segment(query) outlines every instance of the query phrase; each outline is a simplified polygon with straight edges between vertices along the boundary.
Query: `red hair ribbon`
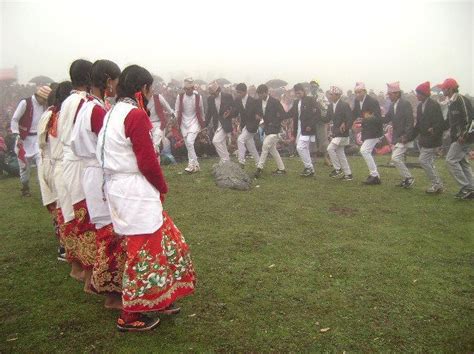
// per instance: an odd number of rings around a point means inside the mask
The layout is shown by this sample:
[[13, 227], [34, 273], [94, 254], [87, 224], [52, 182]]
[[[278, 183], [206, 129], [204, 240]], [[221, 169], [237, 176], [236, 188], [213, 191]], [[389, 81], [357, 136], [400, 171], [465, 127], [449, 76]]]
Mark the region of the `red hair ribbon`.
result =
[[139, 108], [146, 112], [146, 108], [144, 104], [143, 96], [141, 92], [136, 92], [135, 95], [134, 95], [138, 105], [138, 109]]

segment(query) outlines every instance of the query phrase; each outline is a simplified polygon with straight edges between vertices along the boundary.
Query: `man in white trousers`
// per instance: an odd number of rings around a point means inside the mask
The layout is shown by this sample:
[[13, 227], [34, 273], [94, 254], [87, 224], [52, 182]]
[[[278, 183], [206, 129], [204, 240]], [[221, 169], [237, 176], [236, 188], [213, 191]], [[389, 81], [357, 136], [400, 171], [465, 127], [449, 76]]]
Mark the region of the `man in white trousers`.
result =
[[163, 138], [167, 123], [167, 115], [174, 116], [174, 110], [170, 106], [164, 97], [157, 92], [149, 102], [147, 107], [150, 112], [150, 120], [153, 126], [152, 131], [152, 138], [156, 153], [160, 151], [160, 146]]
[[235, 110], [232, 95], [225, 93], [223, 93], [218, 83], [214, 81], [207, 87], [210, 95], [208, 98], [208, 107], [206, 115], [206, 126], [208, 127], [212, 126], [214, 134], [212, 142], [220, 159], [220, 163], [224, 163], [230, 161], [229, 153], [227, 147], [227, 139], [232, 130], [232, 119], [234, 116]]
[[285, 166], [277, 149], [277, 144], [280, 139], [281, 124], [283, 119], [285, 119], [287, 115], [280, 101], [269, 95], [269, 91], [267, 85], [260, 85], [257, 89], [258, 98], [256, 105], [256, 116], [259, 121], [263, 119], [265, 136], [262, 147], [262, 151], [254, 177], [256, 178], [260, 178], [269, 153], [272, 155], [277, 165], [277, 170], [271, 174], [275, 176], [282, 176], [286, 174]]
[[330, 104], [327, 113], [327, 119], [333, 122], [332, 131], [333, 138], [328, 146], [327, 150], [333, 166], [334, 168], [330, 175], [331, 178], [341, 178], [346, 181], [352, 181], [353, 178], [351, 170], [345, 154], [345, 148], [349, 143], [349, 131], [352, 124], [352, 113], [349, 104], [341, 100], [342, 93], [342, 89], [335, 86], [330, 86]]
[[383, 125], [380, 106], [377, 100], [368, 95], [364, 82], [357, 82], [354, 90], [356, 97], [354, 102], [353, 115], [353, 119], [361, 121], [361, 128], [362, 126], [361, 136], [363, 143], [360, 149], [360, 152], [366, 163], [369, 170], [369, 175], [367, 179], [363, 184], [368, 185], [377, 185], [381, 184], [380, 174], [372, 154], [375, 147], [383, 135]]
[[39, 152], [37, 132], [37, 128], [41, 117], [44, 112], [48, 97], [51, 92], [51, 88], [47, 86], [41, 86], [33, 96], [21, 100], [14, 113], [11, 122], [11, 128], [12, 132], [16, 138], [15, 149], [18, 159], [20, 170], [20, 181], [22, 185], [22, 196], [28, 197], [31, 196], [30, 192], [29, 183], [31, 171], [31, 167], [33, 163], [38, 167]]
[[407, 189], [412, 187], [415, 181], [415, 180], [405, 164], [406, 153], [409, 146], [409, 141], [408, 137], [412, 134], [414, 126], [413, 108], [409, 102], [401, 97], [400, 82], [395, 82], [387, 84], [387, 91], [391, 104], [389, 109], [383, 120], [385, 123], [392, 122], [393, 133], [392, 138], [392, 142], [395, 146], [392, 152], [392, 161], [402, 178], [402, 181], [396, 186]]
[[246, 153], [247, 151], [253, 156], [256, 165], [258, 162], [260, 157], [255, 144], [255, 135], [258, 129], [259, 121], [256, 116], [255, 111], [256, 99], [248, 95], [246, 83], [241, 83], [236, 86], [236, 93], [237, 97], [235, 101], [236, 109], [240, 117], [240, 125], [241, 133], [237, 140], [239, 156], [238, 154], [239, 163], [243, 169], [246, 162]]
[[194, 89], [195, 86], [193, 78], [186, 78], [184, 81], [184, 92], [180, 93], [176, 99], [175, 108], [177, 119], [188, 153], [188, 165], [184, 172], [191, 174], [201, 171], [194, 145], [197, 136], [201, 129], [203, 129], [205, 125], [204, 118], [204, 111], [202, 97]]
[[315, 98], [307, 95], [304, 86], [301, 84], [297, 84], [293, 87], [296, 98], [288, 114], [293, 120], [295, 138], [297, 151], [304, 165], [304, 169], [300, 175], [303, 177], [309, 177], [314, 176], [315, 171], [310, 152], [310, 143], [316, 141], [316, 124], [321, 118], [321, 112]]

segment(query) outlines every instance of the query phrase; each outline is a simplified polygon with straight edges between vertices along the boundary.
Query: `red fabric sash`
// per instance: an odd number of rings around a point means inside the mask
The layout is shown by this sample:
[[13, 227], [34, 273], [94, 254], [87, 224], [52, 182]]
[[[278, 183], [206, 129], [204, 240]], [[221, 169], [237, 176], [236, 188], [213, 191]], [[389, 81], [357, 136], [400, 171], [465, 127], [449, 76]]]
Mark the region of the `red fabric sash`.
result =
[[160, 129], [163, 130], [165, 129], [167, 123], [165, 113], [159, 98], [159, 97], [158, 93], [157, 95], [153, 95], [153, 98], [155, 107], [155, 111], [158, 116], [160, 119]]
[[20, 118], [19, 123], [19, 134], [22, 140], [26, 139], [30, 131], [32, 123], [33, 117], [33, 112], [32, 97], [29, 97], [25, 99], [26, 103], [26, 108], [24, 113], [22, 117]]

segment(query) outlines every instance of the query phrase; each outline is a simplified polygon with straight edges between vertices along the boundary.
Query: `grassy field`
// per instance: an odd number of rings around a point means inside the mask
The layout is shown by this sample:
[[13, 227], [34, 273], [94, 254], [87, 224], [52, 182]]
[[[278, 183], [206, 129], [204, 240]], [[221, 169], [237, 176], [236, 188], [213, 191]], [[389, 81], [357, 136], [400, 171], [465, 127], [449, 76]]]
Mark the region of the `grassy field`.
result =
[[[305, 351], [357, 352], [380, 351], [466, 352], [474, 350], [474, 203], [452, 198], [458, 189], [447, 172], [444, 161], [437, 162], [449, 190], [444, 195], [430, 196], [423, 193], [428, 184], [422, 169], [413, 169], [417, 184], [410, 191], [394, 187], [399, 177], [393, 168], [381, 168], [383, 185], [372, 187], [360, 185], [368, 173], [361, 157], [352, 157], [350, 161], [356, 178], [353, 182], [334, 181], [327, 176], [330, 170], [317, 161], [317, 177], [308, 180], [298, 177], [302, 163], [296, 158], [284, 159], [289, 173], [286, 177], [271, 177], [269, 171], [275, 167], [272, 160], [264, 176], [249, 192], [222, 190], [215, 186], [210, 173], [213, 159], [202, 162], [203, 173], [191, 176], [179, 174], [184, 164], [164, 168], [171, 189], [165, 206], [191, 246], [198, 277], [198, 287], [195, 295], [180, 302], [183, 312], [175, 318], [165, 318], [155, 331], [140, 334], [120, 333], [115, 330], [116, 312], [103, 309], [103, 298], [82, 293], [82, 285], [68, 277], [68, 265], [56, 261], [56, 243], [48, 214], [40, 204], [38, 185], [33, 185], [33, 199], [21, 199], [17, 179], [0, 179], [0, 352], [155, 352], [218, 351], [256, 352]], [[387, 163], [387, 156], [378, 161]]]

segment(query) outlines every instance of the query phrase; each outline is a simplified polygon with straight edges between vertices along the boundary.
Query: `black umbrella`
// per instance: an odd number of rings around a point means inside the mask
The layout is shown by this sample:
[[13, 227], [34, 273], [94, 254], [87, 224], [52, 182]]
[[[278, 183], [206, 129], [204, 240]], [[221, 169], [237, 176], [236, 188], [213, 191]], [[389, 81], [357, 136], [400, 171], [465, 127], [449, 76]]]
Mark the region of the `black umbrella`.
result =
[[219, 85], [221, 86], [230, 84], [232, 83], [228, 80], [224, 78], [220, 78], [215, 80], [218, 84]]
[[28, 82], [33, 83], [37, 85], [44, 85], [49, 84], [54, 82], [54, 80], [46, 76], [41, 75], [33, 78]]
[[266, 85], [267, 86], [270, 88], [274, 89], [283, 87], [289, 84], [285, 81], [280, 79], [274, 79], [267, 82]]
[[200, 79], [196, 79], [195, 81], [194, 79], [195, 84], [200, 85], [205, 85], [208, 83], [206, 82], [205, 81]]

